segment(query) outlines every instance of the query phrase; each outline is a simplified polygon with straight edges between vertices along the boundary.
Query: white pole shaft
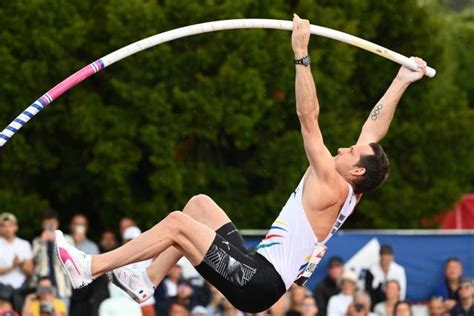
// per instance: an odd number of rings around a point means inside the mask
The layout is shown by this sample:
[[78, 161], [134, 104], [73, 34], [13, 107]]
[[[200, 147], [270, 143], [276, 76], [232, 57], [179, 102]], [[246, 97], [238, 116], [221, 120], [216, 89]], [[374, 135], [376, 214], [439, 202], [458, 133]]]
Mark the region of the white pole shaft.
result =
[[[183, 27], [155, 35], [144, 39], [124, 47], [102, 58], [106, 67], [117, 61], [143, 50], [176, 39], [193, 35], [222, 30], [253, 28], [261, 28], [287, 30], [292, 30], [293, 21], [266, 19], [236, 19], [232, 20], [226, 20], [209, 22]], [[405, 66], [416, 71], [417, 67], [415, 62], [409, 58], [379, 45], [349, 34], [328, 28], [315, 25], [311, 25], [311, 33], [317, 35], [333, 39], [361, 48]], [[426, 75], [429, 77], [434, 77], [436, 73], [435, 69], [427, 66]]]

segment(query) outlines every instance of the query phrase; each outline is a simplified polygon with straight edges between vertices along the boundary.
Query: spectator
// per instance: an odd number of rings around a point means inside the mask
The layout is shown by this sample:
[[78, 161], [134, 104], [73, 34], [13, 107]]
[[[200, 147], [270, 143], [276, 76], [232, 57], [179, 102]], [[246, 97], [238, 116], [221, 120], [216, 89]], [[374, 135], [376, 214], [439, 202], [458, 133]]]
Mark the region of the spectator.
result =
[[95, 254], [99, 254], [99, 250], [97, 244], [93, 242], [87, 238], [88, 222], [87, 218], [82, 214], [77, 214], [73, 216], [70, 225], [70, 229], [73, 240], [76, 248], [88, 254], [94, 255]]
[[307, 295], [302, 302], [300, 306], [300, 315], [303, 316], [314, 316], [318, 315], [318, 308], [316, 304], [316, 302], [313, 296], [309, 295]]
[[[180, 265], [176, 264], [168, 273], [168, 274], [164, 281], [159, 284], [154, 294], [154, 298], [156, 302], [155, 306], [157, 315], [167, 315], [170, 309], [169, 303], [171, 298], [176, 297], [178, 292], [178, 286], [179, 282], [182, 278], [182, 269]], [[199, 304], [204, 305], [202, 302]]]
[[302, 302], [307, 295], [308, 293], [306, 288], [304, 287], [298, 286], [294, 284], [290, 289], [289, 291], [290, 299], [290, 303], [289, 310], [286, 315], [289, 316], [295, 316], [300, 315], [301, 310], [300, 310]]
[[349, 306], [352, 302], [354, 294], [357, 288], [357, 275], [352, 271], [348, 270], [343, 273], [341, 279], [341, 283], [340, 285], [341, 289], [341, 293], [331, 297], [328, 304], [327, 315], [330, 316], [345, 316]]
[[118, 242], [115, 233], [111, 230], [106, 230], [102, 232], [101, 237], [99, 244], [99, 249], [101, 253], [103, 253], [114, 249], [118, 247]]
[[458, 295], [459, 293], [459, 301], [453, 308], [450, 312], [451, 316], [474, 316], [474, 286], [471, 279], [467, 278], [462, 278], [459, 284]]
[[142, 316], [141, 309], [139, 305], [126, 293], [122, 290], [113, 284], [109, 282], [108, 289], [110, 294], [110, 298], [106, 299], [100, 304], [99, 311], [99, 316]]
[[400, 301], [396, 303], [394, 307], [394, 316], [412, 316], [412, 312], [411, 307], [409, 303], [405, 301]]
[[341, 257], [334, 256], [329, 259], [327, 275], [324, 280], [315, 287], [314, 296], [316, 300], [317, 305], [319, 309], [319, 316], [327, 316], [327, 305], [331, 297], [340, 293], [340, 289], [338, 284], [343, 273], [343, 261]]
[[38, 280], [37, 285], [36, 293], [30, 294], [27, 297], [25, 303], [23, 307], [22, 316], [38, 316], [42, 315], [61, 316], [66, 316], [67, 314], [66, 307], [63, 301], [59, 299], [55, 298], [55, 290], [49, 277], [44, 277]]
[[[18, 223], [16, 217], [10, 213], [4, 213], [0, 215], [0, 225], [2, 228], [3, 237], [0, 237], [0, 287], [6, 287], [10, 286], [14, 289], [26, 288], [28, 278], [32, 275], [33, 267], [32, 252], [30, 244], [27, 241], [17, 237], [16, 234], [18, 230]], [[20, 310], [23, 303], [23, 296], [16, 290], [12, 298], [14, 309], [18, 311]]]
[[452, 257], [446, 260], [444, 268], [444, 281], [440, 284], [436, 290], [435, 295], [440, 297], [444, 299], [446, 307], [449, 309], [453, 308], [459, 301], [458, 292], [460, 280], [463, 273], [463, 269], [461, 261], [457, 258]]
[[[57, 296], [63, 301], [68, 309], [72, 293], [72, 289], [70, 281], [64, 269], [63, 270], [57, 256], [54, 252], [54, 232], [59, 226], [59, 220], [57, 214], [53, 210], [48, 210], [44, 212], [42, 219], [42, 231], [41, 235], [33, 240], [33, 247], [34, 268], [33, 273], [32, 286], [36, 286], [40, 277], [48, 276], [52, 284], [57, 290]], [[66, 240], [72, 244], [74, 243], [70, 236], [65, 236]]]
[[[100, 304], [109, 297], [108, 284], [107, 276], [102, 276], [92, 282], [91, 286], [85, 288], [74, 290], [71, 298], [70, 311], [70, 316], [79, 316], [86, 315], [97, 316], [99, 311]], [[76, 247], [87, 254], [99, 254], [98, 245], [87, 238], [88, 222], [87, 218], [81, 214], [77, 214], [73, 216], [70, 225], [70, 230]]]
[[121, 219], [119, 224], [120, 236], [124, 236], [123, 235], [126, 229], [130, 227], [137, 226], [135, 222], [132, 218], [126, 216]]
[[393, 312], [395, 304], [400, 300], [400, 286], [397, 280], [388, 280], [385, 284], [386, 300], [375, 305], [374, 309], [374, 313], [380, 316], [393, 316]]
[[183, 301], [186, 302], [188, 307], [193, 307], [193, 296], [194, 292], [193, 288], [189, 282], [185, 280], [181, 280], [178, 285], [177, 291], [177, 295], [176, 296]]
[[[188, 316], [190, 315], [190, 311], [186, 303], [176, 298], [175, 298], [170, 301], [169, 314], [169, 316]], [[215, 314], [210, 314], [213, 315]]]
[[215, 287], [208, 283], [208, 286], [210, 290], [211, 295], [210, 296], [210, 301], [208, 307], [207, 305], [208, 314], [210, 315], [214, 315], [218, 316], [222, 315], [223, 310], [223, 306], [222, 305], [225, 299], [221, 292], [218, 291]]
[[[153, 316], [156, 314], [155, 309], [155, 300], [153, 296], [151, 298], [144, 302], [140, 304], [141, 310], [143, 316]], [[141, 231], [137, 226], [132, 226], [127, 228], [126, 228], [122, 236], [123, 242], [126, 243], [142, 234]], [[147, 260], [131, 264], [128, 266], [136, 270], [140, 270], [145, 271], [147, 267], [152, 263], [152, 259]]]
[[12, 294], [13, 289], [10, 287], [4, 287], [0, 288], [0, 316], [18, 316], [18, 312], [17, 314], [13, 309], [13, 307], [10, 301]]
[[394, 261], [394, 255], [393, 248], [388, 245], [382, 245], [380, 248], [380, 259], [379, 264], [372, 266], [366, 274], [365, 283], [365, 287], [368, 293], [370, 294], [372, 303], [374, 305], [384, 300], [385, 300], [385, 292], [384, 285], [387, 280], [398, 280], [400, 287], [400, 299], [404, 301], [406, 293], [406, 276], [405, 269]]
[[432, 297], [429, 303], [429, 316], [444, 316], [448, 313], [448, 309], [447, 309], [442, 297]]
[[348, 306], [347, 316], [376, 316], [376, 314], [375, 313], [371, 313], [370, 310], [371, 304], [370, 297], [366, 292], [360, 291], [358, 291], [354, 293], [352, 303]]

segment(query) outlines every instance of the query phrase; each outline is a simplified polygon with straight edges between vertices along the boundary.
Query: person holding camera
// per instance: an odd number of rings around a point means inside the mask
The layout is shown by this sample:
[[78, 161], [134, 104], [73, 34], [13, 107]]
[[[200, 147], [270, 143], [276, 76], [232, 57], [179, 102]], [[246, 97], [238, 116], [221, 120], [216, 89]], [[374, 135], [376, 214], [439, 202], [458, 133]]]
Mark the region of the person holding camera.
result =
[[360, 291], [358, 291], [354, 293], [352, 302], [349, 306], [347, 311], [346, 316], [377, 316], [377, 314], [370, 312], [371, 302], [370, 297], [366, 292]]
[[[36, 286], [39, 279], [44, 276], [48, 276], [52, 284], [57, 290], [57, 296], [63, 301], [68, 309], [72, 292], [72, 287], [69, 279], [65, 271], [62, 269], [61, 264], [54, 252], [54, 232], [59, 226], [59, 219], [57, 213], [52, 210], [48, 210], [43, 213], [42, 220], [42, 231], [40, 235], [33, 240], [33, 256], [35, 265], [34, 266], [33, 276], [31, 285]], [[74, 244], [73, 239], [69, 236], [64, 236], [70, 244]]]
[[42, 277], [37, 284], [36, 292], [28, 295], [25, 301], [22, 312], [22, 316], [66, 316], [67, 314], [66, 307], [62, 300], [55, 298], [55, 290], [49, 277]]

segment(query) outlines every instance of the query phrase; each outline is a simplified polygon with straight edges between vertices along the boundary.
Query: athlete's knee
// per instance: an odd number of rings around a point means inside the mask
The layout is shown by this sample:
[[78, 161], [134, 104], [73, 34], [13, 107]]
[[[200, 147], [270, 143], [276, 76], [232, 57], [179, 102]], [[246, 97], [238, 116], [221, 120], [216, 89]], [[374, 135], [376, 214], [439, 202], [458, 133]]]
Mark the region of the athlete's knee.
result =
[[165, 229], [171, 234], [175, 234], [179, 233], [179, 231], [183, 226], [187, 216], [183, 212], [176, 210], [171, 212], [162, 220], [162, 221], [153, 227], [153, 229], [157, 230], [161, 230]]
[[183, 212], [194, 218], [198, 218], [205, 214], [206, 210], [207, 209], [208, 209], [209, 204], [213, 200], [208, 196], [204, 194], [199, 194], [192, 197], [185, 206], [183, 210]]

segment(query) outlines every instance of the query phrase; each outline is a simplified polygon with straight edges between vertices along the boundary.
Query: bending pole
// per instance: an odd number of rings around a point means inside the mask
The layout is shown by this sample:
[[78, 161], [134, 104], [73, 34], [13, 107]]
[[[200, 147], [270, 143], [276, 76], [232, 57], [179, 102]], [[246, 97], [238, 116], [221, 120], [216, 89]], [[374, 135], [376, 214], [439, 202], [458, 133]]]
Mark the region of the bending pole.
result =
[[[292, 30], [293, 21], [266, 19], [234, 19], [201, 23], [172, 30], [155, 35], [133, 43], [107, 55], [88, 65], [68, 77], [39, 98], [34, 102], [4, 129], [0, 134], [0, 148], [32, 118], [45, 107], [67, 91], [85, 79], [116, 62], [136, 53], [151, 47], [180, 38], [198, 34], [231, 29], [260, 28], [269, 29]], [[315, 25], [311, 25], [311, 33], [317, 35], [337, 40], [366, 50], [412, 69], [416, 70], [417, 66], [415, 62], [405, 56], [368, 41], [349, 34], [328, 28]], [[429, 78], [435, 76], [436, 72], [432, 67], [426, 67], [426, 74]]]

